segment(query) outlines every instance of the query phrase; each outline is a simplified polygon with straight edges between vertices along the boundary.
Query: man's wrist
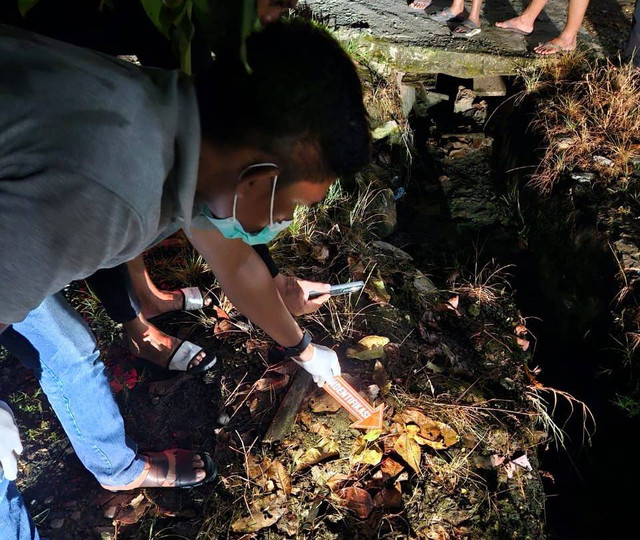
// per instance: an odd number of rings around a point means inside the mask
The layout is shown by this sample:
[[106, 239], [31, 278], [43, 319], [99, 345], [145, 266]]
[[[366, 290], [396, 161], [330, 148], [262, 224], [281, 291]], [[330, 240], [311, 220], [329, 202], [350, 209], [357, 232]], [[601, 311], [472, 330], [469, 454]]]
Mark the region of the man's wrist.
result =
[[293, 358], [296, 360], [303, 363], [306, 362], [310, 361], [313, 357], [314, 353], [314, 347], [312, 343], [310, 343], [306, 348], [299, 356]]

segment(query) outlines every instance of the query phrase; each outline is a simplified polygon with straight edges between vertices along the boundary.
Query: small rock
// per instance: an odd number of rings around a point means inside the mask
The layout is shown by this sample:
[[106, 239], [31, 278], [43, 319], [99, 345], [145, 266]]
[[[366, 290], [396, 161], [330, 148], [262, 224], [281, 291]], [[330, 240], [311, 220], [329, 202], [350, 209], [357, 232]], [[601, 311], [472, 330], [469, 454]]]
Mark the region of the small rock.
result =
[[423, 294], [427, 294], [437, 292], [437, 288], [433, 282], [425, 275], [420, 271], [416, 270], [413, 282], [413, 284], [417, 291]]
[[454, 113], [463, 113], [473, 109], [473, 103], [477, 96], [475, 92], [463, 86], [459, 86], [457, 95], [454, 104]]
[[573, 172], [570, 176], [571, 179], [580, 183], [588, 183], [590, 184], [596, 180], [597, 176], [595, 173], [589, 172]]
[[383, 241], [372, 241], [372, 245], [381, 250], [389, 252], [396, 258], [402, 260], [410, 261], [413, 258], [409, 254], [393, 245]]
[[601, 166], [612, 167], [614, 166], [614, 162], [610, 159], [603, 156], [597, 155], [593, 157], [594, 162]]
[[77, 521], [79, 520], [81, 516], [81, 512], [78, 510], [74, 512], [73, 512], [70, 517], [73, 521]]
[[64, 518], [55, 518], [50, 524], [50, 528], [53, 529], [59, 529], [63, 527], [65, 520]]

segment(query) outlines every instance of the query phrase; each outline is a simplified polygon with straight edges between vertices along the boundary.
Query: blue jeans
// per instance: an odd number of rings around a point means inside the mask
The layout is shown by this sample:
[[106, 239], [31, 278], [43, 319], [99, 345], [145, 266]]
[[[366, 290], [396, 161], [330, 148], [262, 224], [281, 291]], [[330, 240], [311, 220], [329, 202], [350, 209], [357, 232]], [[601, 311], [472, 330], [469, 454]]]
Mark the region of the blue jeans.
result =
[[3, 540], [39, 540], [40, 536], [28, 513], [25, 503], [18, 491], [15, 483], [6, 480], [0, 471], [0, 538]]
[[[145, 463], [137, 454], [137, 446], [126, 437], [123, 419], [114, 398], [92, 333], [76, 311], [67, 303], [62, 294], [58, 293], [47, 298], [21, 322], [13, 325], [0, 334], [0, 343], [20, 359], [23, 364], [32, 369], [66, 433], [79, 459], [101, 484], [109, 486], [128, 484], [134, 480], [142, 473]], [[0, 503], [0, 520], [9, 510], [10, 498], [1, 498]], [[6, 493], [13, 493], [10, 483]]]

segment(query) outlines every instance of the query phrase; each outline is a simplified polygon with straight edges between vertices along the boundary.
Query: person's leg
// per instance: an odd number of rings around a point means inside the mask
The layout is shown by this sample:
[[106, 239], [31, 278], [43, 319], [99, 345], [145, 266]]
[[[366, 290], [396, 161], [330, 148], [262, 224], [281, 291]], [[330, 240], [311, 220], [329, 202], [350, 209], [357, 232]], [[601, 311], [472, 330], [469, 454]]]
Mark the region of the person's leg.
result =
[[553, 39], [546, 43], [539, 45], [533, 49], [537, 54], [544, 55], [551, 55], [563, 51], [571, 51], [575, 49], [577, 45], [577, 36], [583, 22], [585, 14], [589, 4], [589, 0], [569, 0], [567, 22], [562, 32], [558, 37]]
[[628, 41], [622, 54], [624, 59], [628, 61], [632, 61], [635, 67], [640, 67], [640, 0], [637, 0], [633, 17], [633, 21]]
[[137, 446], [126, 437], [123, 419], [111, 391], [108, 379], [91, 331], [60, 293], [47, 298], [21, 322], [13, 325], [1, 334], [0, 343], [19, 358], [26, 366], [34, 370], [42, 388], [69, 438], [78, 457], [89, 471], [103, 484], [117, 485], [130, 483], [143, 472], [145, 461], [136, 457]]
[[480, 17], [482, 6], [482, 0], [472, 0], [471, 7], [468, 18], [470, 20], [474, 23], [479, 27], [480, 25]]
[[0, 471], [0, 539], [5, 540], [39, 540], [40, 538], [35, 525], [31, 519], [26, 504], [17, 489], [15, 482], [9, 481], [3, 477]]
[[[91, 331], [60, 293], [47, 298], [21, 322], [13, 325], [0, 334], [0, 343], [19, 358], [28, 367], [33, 369], [50, 403], [69, 438], [78, 458], [103, 486], [126, 486], [134, 483], [136, 487], [159, 486], [162, 479], [167, 479], [168, 469], [163, 464], [150, 466], [147, 458], [137, 454], [137, 446], [125, 435], [124, 422], [114, 398]], [[194, 454], [192, 471], [183, 472], [183, 476], [193, 477], [195, 481], [202, 481], [206, 475], [200, 455]], [[171, 485], [170, 478], [165, 485]]]
[[[173, 353], [183, 341], [166, 334], [147, 321], [141, 310], [136, 291], [134, 289], [127, 265], [123, 264], [116, 267], [107, 269], [101, 269], [85, 280], [101, 302], [110, 318], [122, 324], [129, 340], [129, 346], [132, 353], [161, 367], [166, 367]], [[196, 367], [205, 359], [206, 353], [202, 350], [192, 361], [192, 366]]]
[[503, 21], [494, 23], [496, 27], [510, 30], [514, 30], [527, 35], [533, 31], [535, 22], [538, 17], [544, 8], [548, 0], [532, 0], [519, 16]]
[[[145, 266], [143, 256], [140, 255], [127, 263], [127, 265], [132, 284], [136, 294], [139, 299], [142, 313], [146, 318], [151, 318], [158, 315], [169, 312], [183, 309], [184, 301], [184, 296], [181, 291], [163, 291], [157, 288], [153, 282]], [[212, 299], [207, 297], [203, 299], [205, 307], [211, 305]]]

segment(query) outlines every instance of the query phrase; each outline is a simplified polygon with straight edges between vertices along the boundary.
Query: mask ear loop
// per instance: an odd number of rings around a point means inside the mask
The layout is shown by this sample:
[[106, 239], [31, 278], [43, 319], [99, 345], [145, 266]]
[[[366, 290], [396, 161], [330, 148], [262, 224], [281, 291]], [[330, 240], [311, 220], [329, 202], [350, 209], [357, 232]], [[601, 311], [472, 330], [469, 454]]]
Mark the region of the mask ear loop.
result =
[[[275, 164], [270, 162], [266, 162], [251, 165], [242, 170], [238, 177], [238, 182], [242, 180], [246, 173], [255, 168], [264, 167], [272, 167], [277, 169], [278, 166]], [[274, 202], [275, 188], [277, 181], [278, 176], [276, 175], [273, 185], [271, 198], [270, 209], [270, 216], [271, 226], [273, 223], [273, 210]], [[234, 223], [237, 223], [236, 215], [237, 199], [237, 186], [234, 196], [233, 209], [232, 214]]]
[[277, 175], [276, 175], [273, 182], [272, 189], [270, 207], [270, 224], [272, 227], [274, 223], [273, 218], [273, 214], [275, 198], [275, 194], [278, 177]]

